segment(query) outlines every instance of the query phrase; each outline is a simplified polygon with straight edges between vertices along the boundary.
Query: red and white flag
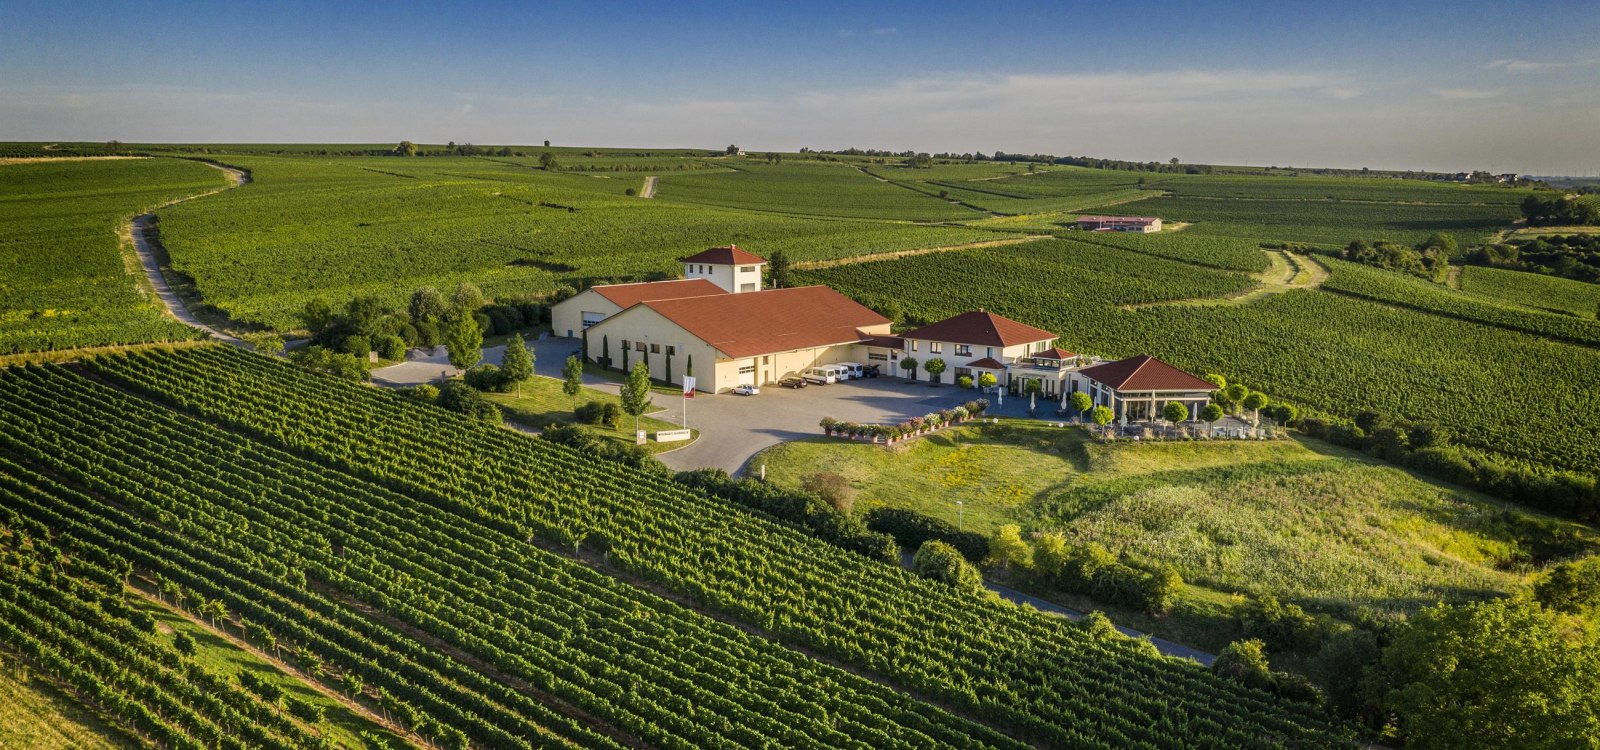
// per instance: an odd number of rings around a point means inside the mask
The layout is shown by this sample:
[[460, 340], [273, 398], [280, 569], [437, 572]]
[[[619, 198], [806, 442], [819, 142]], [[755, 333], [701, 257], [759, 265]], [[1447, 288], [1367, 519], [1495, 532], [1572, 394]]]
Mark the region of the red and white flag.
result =
[[695, 377], [691, 376], [685, 376], [683, 384], [683, 398], [690, 399], [694, 398], [696, 381]]

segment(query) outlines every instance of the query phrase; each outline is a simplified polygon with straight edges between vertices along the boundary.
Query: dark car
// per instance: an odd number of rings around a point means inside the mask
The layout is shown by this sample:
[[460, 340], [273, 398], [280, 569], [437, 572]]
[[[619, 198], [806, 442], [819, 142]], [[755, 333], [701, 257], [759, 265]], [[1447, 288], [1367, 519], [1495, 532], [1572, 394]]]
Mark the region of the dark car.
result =
[[870, 378], [875, 378], [879, 377], [881, 373], [881, 369], [879, 365], [870, 365], [865, 368], [865, 377]]
[[804, 388], [808, 386], [809, 382], [803, 378], [798, 376], [793, 376], [780, 379], [779, 386], [786, 388]]

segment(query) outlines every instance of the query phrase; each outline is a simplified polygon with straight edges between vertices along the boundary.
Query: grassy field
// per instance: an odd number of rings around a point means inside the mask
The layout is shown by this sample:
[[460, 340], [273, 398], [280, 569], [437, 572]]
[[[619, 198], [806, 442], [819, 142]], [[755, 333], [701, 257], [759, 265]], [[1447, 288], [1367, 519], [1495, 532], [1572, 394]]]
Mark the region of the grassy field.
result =
[[140, 746], [47, 683], [42, 681], [10, 656], [0, 655], [0, 747], [9, 750], [119, 750], [135, 748]]
[[1600, 310], [1600, 285], [1546, 275], [1478, 266], [1462, 267], [1461, 286], [1463, 291], [1517, 305], [1564, 313], [1583, 318], [1594, 318]]
[[776, 446], [758, 455], [773, 482], [797, 487], [802, 476], [825, 471], [846, 476], [857, 490], [857, 508], [909, 507], [956, 523], [963, 513], [967, 528], [988, 533], [1001, 523], [1020, 523], [1026, 531], [1062, 530], [1075, 542], [1096, 542], [1134, 559], [1171, 564], [1200, 589], [1189, 596], [1201, 607], [1233, 593], [1270, 594], [1339, 616], [1396, 616], [1438, 601], [1478, 599], [1513, 591], [1527, 580], [1532, 568], [1528, 563], [1548, 547], [1575, 536], [1581, 549], [1600, 549], [1600, 535], [1585, 527], [1510, 509], [1469, 492], [1420, 480], [1408, 473], [1315, 441], [1131, 443], [1106, 444], [1091, 440], [1081, 430], [1013, 420], [996, 426], [963, 426], [889, 450], [880, 446], [821, 439]]
[[[491, 295], [548, 292], [560, 284], [680, 273], [677, 257], [733, 241], [765, 256], [782, 249], [797, 261], [967, 243], [996, 236], [986, 230], [871, 221], [823, 219], [640, 199], [624, 193], [641, 186], [643, 177], [632, 173], [548, 172], [499, 159], [455, 157], [417, 159], [232, 156], [229, 161], [251, 170], [254, 182], [242, 188], [161, 212], [161, 231], [175, 270], [192, 278], [201, 297], [237, 320], [279, 328], [295, 327], [294, 313], [316, 295], [339, 301], [374, 294], [398, 305], [418, 286], [450, 287], [471, 280]], [[894, 197], [941, 206], [907, 191], [892, 188]], [[879, 184], [854, 172], [868, 188]]]
[[[536, 429], [556, 424], [575, 424], [574, 406], [592, 401], [621, 404], [618, 395], [591, 388], [584, 388], [576, 398], [569, 398], [562, 390], [562, 380], [543, 376], [535, 376], [522, 384], [521, 393], [485, 393], [486, 397], [503, 407], [508, 419]], [[676, 415], [660, 404], [672, 403], [665, 394], [658, 392], [653, 397], [653, 411], [662, 418], [645, 416], [639, 419], [638, 428], [653, 434], [658, 431], [681, 429], [681, 424], [674, 420]], [[632, 444], [634, 419], [624, 414], [617, 429], [596, 425], [580, 424], [581, 428], [599, 438]], [[652, 439], [645, 444], [653, 453], [683, 447], [688, 442], [657, 443]]]
[[0, 164], [0, 355], [20, 352], [194, 338], [193, 331], [164, 316], [158, 303], [141, 294], [131, 245], [125, 248], [118, 236], [128, 219], [168, 201], [225, 186], [224, 173], [194, 161], [170, 159], [109, 159]]

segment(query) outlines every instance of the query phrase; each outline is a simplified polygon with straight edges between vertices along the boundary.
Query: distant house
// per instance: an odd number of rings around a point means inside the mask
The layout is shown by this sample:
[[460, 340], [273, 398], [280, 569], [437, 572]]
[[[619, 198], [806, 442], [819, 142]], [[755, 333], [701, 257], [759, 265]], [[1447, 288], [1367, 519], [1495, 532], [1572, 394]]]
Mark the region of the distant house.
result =
[[1078, 229], [1089, 231], [1106, 231], [1152, 233], [1161, 231], [1162, 222], [1160, 218], [1154, 217], [1119, 216], [1078, 216], [1075, 221]]
[[1182, 402], [1188, 409], [1190, 421], [1196, 421], [1200, 412], [1210, 400], [1210, 394], [1215, 388], [1214, 384], [1149, 355], [1140, 355], [1126, 359], [1096, 364], [1072, 373], [1073, 389], [1087, 391], [1094, 406], [1106, 406], [1112, 409], [1116, 421], [1123, 423], [1160, 419], [1163, 405], [1170, 401]]

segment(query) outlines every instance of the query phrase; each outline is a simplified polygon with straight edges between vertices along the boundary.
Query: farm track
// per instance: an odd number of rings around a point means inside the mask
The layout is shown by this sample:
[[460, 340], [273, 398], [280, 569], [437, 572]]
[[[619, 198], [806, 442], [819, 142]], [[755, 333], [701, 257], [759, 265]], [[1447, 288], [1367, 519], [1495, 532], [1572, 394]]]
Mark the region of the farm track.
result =
[[[217, 627], [187, 610], [171, 606], [150, 591], [153, 586], [148, 579], [140, 578], [140, 585], [131, 585], [126, 588], [146, 602], [176, 614], [194, 625], [224, 640], [231, 646], [270, 664], [280, 672], [294, 678], [320, 695], [337, 703], [360, 717], [409, 741], [416, 747], [431, 748], [437, 747], [423, 738], [378, 714], [359, 702], [302, 672], [294, 666], [229, 632], [226, 626]], [[231, 619], [227, 622], [237, 622]]]
[[658, 183], [658, 176], [646, 176], [644, 184], [638, 196], [645, 199], [650, 199], [654, 197]]
[[208, 325], [191, 312], [184, 301], [168, 282], [162, 270], [162, 257], [168, 255], [158, 240], [150, 236], [150, 230], [157, 211], [177, 204], [212, 195], [247, 184], [251, 178], [245, 171], [211, 162], [202, 162], [228, 174], [233, 184], [162, 204], [145, 213], [135, 217], [122, 228], [121, 235], [133, 247], [148, 284], [140, 286], [160, 300], [169, 315], [180, 322], [205, 333], [212, 339], [236, 346], [245, 346], [241, 340]]
[[1136, 310], [1162, 306], [1235, 306], [1247, 304], [1266, 297], [1300, 289], [1317, 289], [1328, 279], [1329, 271], [1309, 256], [1274, 250], [1268, 252], [1270, 264], [1268, 269], [1254, 276], [1258, 279], [1258, 285], [1241, 293], [1223, 297], [1174, 300], [1122, 306], [1124, 310]]
[[793, 263], [793, 269], [798, 270], [813, 270], [862, 263], [903, 258], [936, 253], [998, 247], [1014, 245], [1053, 238], [1053, 235], [1028, 235], [1021, 237], [983, 241], [947, 246], [940, 246], [862, 255], [843, 258]]

